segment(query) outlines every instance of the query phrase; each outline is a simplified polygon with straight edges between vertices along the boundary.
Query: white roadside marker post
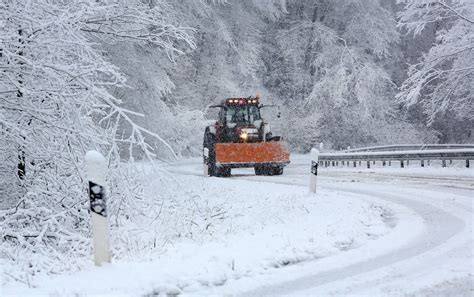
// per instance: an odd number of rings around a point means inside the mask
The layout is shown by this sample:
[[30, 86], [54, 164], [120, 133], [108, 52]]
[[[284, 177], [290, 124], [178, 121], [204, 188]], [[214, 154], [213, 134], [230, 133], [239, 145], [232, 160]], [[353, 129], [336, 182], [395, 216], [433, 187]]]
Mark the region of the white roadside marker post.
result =
[[109, 229], [107, 217], [106, 198], [106, 189], [105, 185], [107, 165], [104, 157], [97, 151], [92, 150], [87, 152], [85, 158], [89, 191], [91, 222], [93, 242], [94, 261], [96, 266], [99, 266], [103, 263], [111, 263], [111, 257], [109, 239]]
[[319, 161], [319, 152], [317, 149], [313, 148], [311, 151], [311, 164], [310, 183], [310, 192], [315, 193], [316, 193], [317, 178], [317, 174]]

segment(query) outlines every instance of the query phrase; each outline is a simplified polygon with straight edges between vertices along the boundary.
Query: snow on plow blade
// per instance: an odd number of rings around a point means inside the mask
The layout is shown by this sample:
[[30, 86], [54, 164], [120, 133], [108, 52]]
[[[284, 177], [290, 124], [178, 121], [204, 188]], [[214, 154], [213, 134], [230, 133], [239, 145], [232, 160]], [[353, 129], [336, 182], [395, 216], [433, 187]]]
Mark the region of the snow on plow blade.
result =
[[216, 163], [219, 165], [225, 165], [233, 167], [250, 167], [257, 164], [266, 164], [285, 165], [289, 163], [289, 152], [287, 143], [284, 141], [276, 141], [272, 142], [250, 143], [220, 143], [216, 144]]

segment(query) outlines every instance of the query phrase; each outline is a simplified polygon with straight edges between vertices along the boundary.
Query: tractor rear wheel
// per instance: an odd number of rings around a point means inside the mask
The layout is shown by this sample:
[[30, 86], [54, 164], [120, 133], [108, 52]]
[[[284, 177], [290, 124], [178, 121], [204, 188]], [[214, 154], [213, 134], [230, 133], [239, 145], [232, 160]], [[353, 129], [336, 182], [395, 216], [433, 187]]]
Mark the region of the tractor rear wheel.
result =
[[208, 168], [208, 172], [207, 172], [209, 176], [222, 177], [229, 177], [231, 174], [231, 168], [227, 167], [217, 167], [216, 162], [216, 139], [214, 135], [206, 128], [203, 145], [204, 149], [207, 149], [207, 156], [203, 153], [204, 164], [206, 164]]
[[208, 175], [212, 176], [216, 176], [217, 172], [218, 171], [215, 163], [216, 163], [216, 157], [215, 146], [216, 142], [215, 137], [214, 135], [210, 133], [208, 129], [206, 129], [204, 137], [203, 145], [204, 149], [207, 149], [207, 156], [203, 155], [204, 161], [204, 165], [205, 163], [208, 167]]
[[216, 175], [214, 176], [221, 177], [227, 177], [231, 176], [231, 168], [227, 167], [222, 167], [220, 168], [216, 168]]

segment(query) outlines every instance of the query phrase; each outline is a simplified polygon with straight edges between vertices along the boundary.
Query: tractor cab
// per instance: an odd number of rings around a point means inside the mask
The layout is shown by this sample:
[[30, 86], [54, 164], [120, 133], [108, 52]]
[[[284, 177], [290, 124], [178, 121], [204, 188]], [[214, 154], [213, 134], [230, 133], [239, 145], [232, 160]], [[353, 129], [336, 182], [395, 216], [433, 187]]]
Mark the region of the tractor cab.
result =
[[222, 127], [222, 142], [256, 142], [261, 140], [263, 133], [263, 121], [260, 114], [260, 109], [258, 99], [252, 98], [230, 98], [223, 100], [219, 114], [218, 125]]

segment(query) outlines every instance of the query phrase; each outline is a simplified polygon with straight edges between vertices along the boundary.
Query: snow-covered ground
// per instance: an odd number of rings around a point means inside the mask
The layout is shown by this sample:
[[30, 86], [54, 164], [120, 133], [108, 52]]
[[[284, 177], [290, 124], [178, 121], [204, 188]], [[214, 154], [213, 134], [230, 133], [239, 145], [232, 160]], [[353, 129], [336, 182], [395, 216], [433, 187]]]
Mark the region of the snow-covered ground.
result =
[[[128, 296], [169, 294], [198, 295], [236, 295], [249, 296], [345, 294], [395, 295], [418, 294], [422, 295], [473, 294], [472, 237], [474, 182], [474, 170], [460, 167], [396, 168], [321, 168], [318, 178], [318, 194], [308, 194], [309, 168], [309, 156], [295, 156], [283, 175], [270, 177], [254, 176], [251, 169], [234, 170], [231, 179], [202, 177], [200, 159], [184, 160], [167, 166], [189, 191], [185, 198], [187, 204], [194, 205], [193, 215], [179, 216], [170, 225], [190, 226], [183, 235], [147, 251], [137, 251], [138, 258], [123, 258], [103, 267], [92, 267], [92, 258], [82, 271], [55, 275], [40, 273], [26, 283], [4, 278], [2, 295], [50, 294], [67, 295], [119, 294]], [[160, 191], [159, 177], [151, 177], [153, 191]], [[150, 225], [154, 232], [160, 229]], [[5, 266], [9, 272], [15, 268]]]

